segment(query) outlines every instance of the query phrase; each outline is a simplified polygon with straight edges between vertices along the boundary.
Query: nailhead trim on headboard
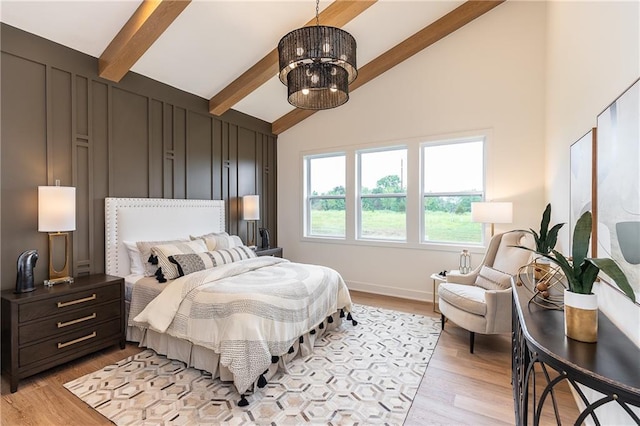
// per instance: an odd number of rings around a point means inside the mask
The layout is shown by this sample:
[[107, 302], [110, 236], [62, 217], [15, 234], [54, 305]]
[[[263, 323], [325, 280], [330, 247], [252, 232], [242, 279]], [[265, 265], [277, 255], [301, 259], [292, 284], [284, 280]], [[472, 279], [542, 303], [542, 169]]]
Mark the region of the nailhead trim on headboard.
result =
[[[212, 217], [211, 228], [209, 231], [225, 231], [225, 216], [224, 212], [225, 202], [222, 200], [196, 200], [174, 199], [142, 198], [115, 198], [107, 197], [105, 201], [105, 265], [106, 273], [111, 275], [122, 276], [127, 275], [128, 271], [120, 271], [120, 256], [126, 255], [126, 250], [122, 250], [122, 237], [119, 227], [120, 216], [123, 209], [132, 208], [149, 208], [151, 216], [153, 209], [190, 208], [196, 209], [205, 208], [213, 209]], [[185, 236], [188, 235], [189, 231], [185, 231]], [[185, 223], [191, 224], [187, 219]]]

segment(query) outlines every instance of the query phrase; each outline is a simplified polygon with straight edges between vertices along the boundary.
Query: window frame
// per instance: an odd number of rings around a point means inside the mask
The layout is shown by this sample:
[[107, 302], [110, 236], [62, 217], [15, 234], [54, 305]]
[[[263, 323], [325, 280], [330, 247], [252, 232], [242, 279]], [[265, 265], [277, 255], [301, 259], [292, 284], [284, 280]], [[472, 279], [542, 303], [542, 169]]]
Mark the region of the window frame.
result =
[[[344, 151], [336, 151], [332, 152], [303, 155], [303, 173], [304, 181], [303, 206], [304, 213], [303, 234], [303, 238], [340, 240], [346, 240], [348, 231], [347, 228], [348, 226], [346, 217], [347, 215], [347, 194], [348, 189], [347, 180], [347, 153]], [[311, 161], [317, 159], [328, 158], [343, 157], [345, 165], [345, 180], [344, 185], [345, 191], [345, 195], [312, 195], [311, 166]], [[311, 206], [314, 200], [340, 200], [344, 200], [345, 210], [345, 233], [341, 236], [311, 234], [311, 228], [312, 221], [311, 218]]]
[[405, 237], [402, 239], [392, 239], [376, 237], [367, 237], [362, 235], [362, 200], [369, 198], [377, 199], [382, 198], [405, 198], [405, 206], [407, 206], [408, 199], [407, 182], [405, 182], [405, 191], [401, 193], [367, 194], [362, 194], [362, 154], [405, 150], [406, 154], [405, 167], [408, 173], [409, 161], [409, 147], [405, 144], [359, 149], [355, 149], [356, 166], [356, 186], [355, 209], [356, 214], [355, 237], [356, 241], [376, 241], [388, 243], [406, 243], [408, 240], [408, 216], [405, 210]]
[[[487, 177], [487, 134], [483, 132], [479, 132], [473, 136], [444, 138], [420, 143], [419, 147], [420, 163], [419, 177], [420, 181], [419, 190], [419, 206], [420, 230], [419, 241], [421, 245], [442, 245], [458, 247], [463, 246], [471, 246], [480, 247], [485, 245], [485, 223], [481, 224], [481, 239], [479, 243], [473, 242], [443, 241], [429, 240], [425, 238], [426, 231], [425, 214], [425, 199], [429, 197], [451, 197], [474, 196], [480, 196], [480, 201], [485, 201], [487, 189], [486, 185]], [[482, 145], [482, 156], [481, 160], [482, 168], [482, 191], [465, 191], [455, 192], [451, 191], [437, 192], [425, 192], [425, 172], [426, 168], [425, 153], [426, 148], [446, 145], [464, 144], [464, 143], [480, 142]]]

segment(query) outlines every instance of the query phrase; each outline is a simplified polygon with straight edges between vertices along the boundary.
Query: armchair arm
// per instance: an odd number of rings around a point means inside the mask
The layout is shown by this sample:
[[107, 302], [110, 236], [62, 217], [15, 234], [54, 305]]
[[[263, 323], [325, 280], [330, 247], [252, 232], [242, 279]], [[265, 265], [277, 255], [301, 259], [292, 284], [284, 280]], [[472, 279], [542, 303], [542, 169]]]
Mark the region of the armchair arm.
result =
[[501, 333], [510, 332], [512, 325], [511, 321], [512, 315], [512, 287], [504, 290], [487, 290], [485, 293], [485, 300], [487, 307], [486, 321], [487, 325], [486, 333]]
[[468, 274], [462, 274], [458, 272], [448, 272], [446, 278], [447, 283], [452, 283], [468, 285], [472, 285], [475, 283], [479, 270], [477, 269]]

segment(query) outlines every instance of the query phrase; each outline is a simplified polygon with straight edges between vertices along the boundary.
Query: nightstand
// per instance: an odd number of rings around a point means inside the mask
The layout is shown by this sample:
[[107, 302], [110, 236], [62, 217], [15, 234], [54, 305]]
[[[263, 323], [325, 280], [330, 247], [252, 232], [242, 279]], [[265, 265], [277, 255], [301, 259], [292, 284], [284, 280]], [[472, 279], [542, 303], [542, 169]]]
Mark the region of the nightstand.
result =
[[280, 247], [274, 247], [266, 249], [257, 248], [255, 252], [257, 256], [272, 256], [282, 258], [283, 256], [283, 249]]
[[37, 373], [112, 345], [119, 344], [121, 349], [125, 348], [124, 282], [122, 278], [102, 274], [77, 277], [74, 283], [56, 285], [52, 287], [38, 287], [32, 292], [16, 294], [11, 290], [1, 291], [2, 369], [10, 374], [11, 392], [17, 391], [19, 380]]

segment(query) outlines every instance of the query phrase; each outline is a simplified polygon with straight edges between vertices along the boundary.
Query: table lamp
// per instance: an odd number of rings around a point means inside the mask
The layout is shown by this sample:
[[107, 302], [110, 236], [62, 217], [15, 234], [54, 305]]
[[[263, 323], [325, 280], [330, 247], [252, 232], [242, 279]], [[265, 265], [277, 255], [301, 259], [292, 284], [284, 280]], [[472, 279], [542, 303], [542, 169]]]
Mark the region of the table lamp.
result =
[[[248, 246], [256, 246], [256, 225], [255, 221], [260, 220], [259, 195], [247, 195], [242, 197], [243, 211], [243, 220], [247, 221], [247, 234]], [[250, 233], [250, 225], [252, 225], [252, 229]]]
[[484, 223], [491, 223], [491, 238], [494, 234], [494, 223], [512, 223], [513, 219], [513, 207], [511, 202], [471, 202], [471, 217], [473, 222]]
[[[76, 206], [75, 187], [69, 187], [59, 186], [59, 181], [56, 181], [56, 186], [38, 186], [38, 232], [49, 232], [49, 279], [44, 281], [45, 286], [50, 286], [61, 283], [69, 283], [73, 282], [73, 278], [69, 276], [69, 249], [70, 245], [69, 236], [69, 231], [74, 231], [76, 228]], [[64, 237], [64, 267], [60, 270], [56, 270], [53, 263], [54, 239]]]

